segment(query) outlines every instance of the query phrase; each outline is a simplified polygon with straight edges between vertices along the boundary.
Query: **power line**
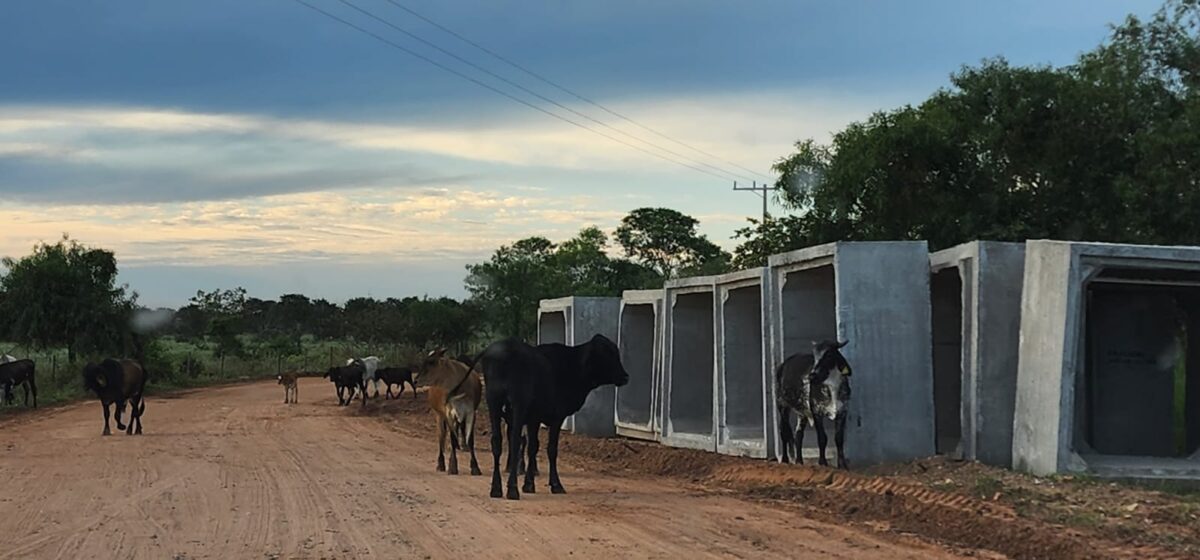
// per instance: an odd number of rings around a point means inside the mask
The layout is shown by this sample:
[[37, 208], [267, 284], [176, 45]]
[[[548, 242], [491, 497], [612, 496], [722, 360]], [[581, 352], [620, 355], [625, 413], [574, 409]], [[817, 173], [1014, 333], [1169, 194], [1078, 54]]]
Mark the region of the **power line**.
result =
[[710, 171], [681, 162], [643, 148], [597, 130], [558, 114], [537, 106], [500, 89], [451, 68], [349, 21], [316, 6], [305, 0], [292, 0], [329, 18], [369, 36], [383, 43], [432, 65], [530, 108], [598, 135], [653, 156], [723, 180], [728, 179]]
[[716, 172], [728, 175], [732, 178], [742, 177], [741, 175], [692, 158], [635, 136], [556, 101], [479, 65], [452, 52], [386, 19], [347, 0], [337, 0], [342, 4], [401, 33], [489, 76], [570, 113], [632, 139], [697, 165], [705, 167]]
[[395, 0], [385, 0], [385, 1], [435, 27], [440, 30], [521, 71], [528, 75], [549, 85], [580, 100], [669, 141], [762, 178], [769, 178], [768, 176], [676, 139], [647, 126], [602, 104], [580, 94], [543, 76], [508, 58], [493, 51], [423, 15]]

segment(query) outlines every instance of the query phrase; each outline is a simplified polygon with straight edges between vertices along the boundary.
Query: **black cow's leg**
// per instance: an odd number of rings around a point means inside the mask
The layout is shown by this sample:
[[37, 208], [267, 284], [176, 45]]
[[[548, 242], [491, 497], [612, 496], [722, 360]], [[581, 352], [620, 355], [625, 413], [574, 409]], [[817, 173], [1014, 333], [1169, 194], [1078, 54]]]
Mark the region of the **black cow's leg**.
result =
[[528, 493], [535, 493], [536, 457], [538, 449], [538, 422], [531, 422], [526, 426], [527, 434], [527, 466], [522, 491]]
[[138, 409], [138, 404], [137, 397], [132, 397], [129, 402], [130, 406], [130, 411], [129, 422], [126, 429], [126, 435], [133, 435]]
[[522, 456], [522, 445], [524, 441], [520, 427], [524, 425], [526, 413], [523, 406], [510, 406], [511, 420], [509, 432], [509, 456], [510, 470], [506, 490], [506, 497], [511, 500], [518, 500], [520, 496], [517, 485], [518, 465]]
[[564, 494], [565, 490], [559, 477], [557, 464], [559, 440], [562, 418], [550, 423], [548, 427], [548, 434], [547, 451], [549, 466], [549, 481], [552, 494]]
[[106, 436], [111, 435], [110, 424], [110, 402], [101, 400], [102, 404], [104, 419], [104, 426], [103, 435]]
[[493, 499], [502, 497], [500, 457], [502, 452], [503, 438], [503, 431], [501, 411], [502, 404], [500, 399], [488, 397], [491, 449], [493, 457], [493, 471], [490, 495]]
[[444, 450], [446, 445], [447, 431], [447, 426], [445, 420], [440, 415], [437, 420], [439, 436], [439, 451], [436, 470], [441, 472], [446, 470]]
[[777, 407], [778, 425], [778, 431], [780, 439], [780, 448], [779, 452], [780, 458], [780, 462], [785, 464], [789, 463], [789, 448], [794, 446], [794, 442], [790, 424], [790, 408], [779, 406], [781, 407]]
[[[367, 383], [365, 379], [360, 382], [360, 389], [362, 393], [362, 407], [366, 407], [368, 395], [367, 392]], [[378, 396], [376, 393], [376, 397]]]
[[844, 455], [844, 449], [846, 422], [846, 413], [844, 411], [836, 417], [835, 423], [835, 442], [837, 455], [838, 467], [844, 469], [848, 469], [848, 464]]
[[813, 424], [816, 430], [819, 448], [819, 466], [828, 466], [826, 451], [828, 441], [828, 437], [824, 425], [824, 418], [814, 416]]
[[127, 402], [123, 399], [120, 400], [116, 401], [115, 419], [118, 430], [125, 430], [126, 428], [125, 424], [122, 421], [122, 415], [124, 411]]
[[136, 419], [137, 425], [135, 432], [135, 434], [141, 435], [143, 433], [142, 424], [142, 417], [144, 413], [145, 408], [144, 395], [138, 395], [138, 407], [136, 415]]
[[796, 430], [793, 445], [795, 453], [796, 464], [803, 464], [803, 446], [804, 434], [807, 428], [808, 422], [804, 414], [798, 414], [798, 427]]
[[471, 476], [477, 476], [482, 475], [482, 472], [477, 461], [475, 450], [475, 435], [474, 424], [476, 416], [473, 414], [470, 422], [468, 425], [468, 446], [470, 454], [470, 460]]
[[410, 384], [412, 390], [413, 398], [416, 399], [417, 397], [417, 389], [414, 384], [411, 381]]

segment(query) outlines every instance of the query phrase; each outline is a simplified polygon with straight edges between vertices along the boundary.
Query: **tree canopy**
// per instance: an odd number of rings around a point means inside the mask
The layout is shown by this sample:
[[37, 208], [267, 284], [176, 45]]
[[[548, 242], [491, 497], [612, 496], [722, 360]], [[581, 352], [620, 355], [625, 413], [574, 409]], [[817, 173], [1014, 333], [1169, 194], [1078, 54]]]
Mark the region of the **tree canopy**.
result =
[[730, 256], [705, 236], [697, 232], [698, 220], [675, 210], [664, 208], [640, 208], [632, 211], [623, 219], [616, 231], [616, 239], [624, 250], [634, 261], [654, 269], [664, 277], [669, 278], [681, 275], [712, 274], [727, 271]]
[[2, 328], [11, 339], [17, 342], [42, 348], [66, 347], [72, 358], [79, 353], [132, 351], [133, 347], [131, 321], [137, 295], [117, 283], [118, 270], [115, 255], [110, 251], [83, 246], [65, 235], [56, 244], [38, 244], [30, 255], [20, 258], [5, 257], [2, 262], [8, 271], [0, 280], [0, 316], [4, 317]]
[[743, 263], [755, 261], [766, 247], [783, 239], [788, 248], [837, 240], [927, 239], [935, 249], [974, 239], [1018, 240], [1044, 238], [1171, 244], [1200, 242], [1200, 191], [1200, 100], [1195, 89], [1200, 76], [1200, 12], [1196, 0], [1171, 0], [1148, 22], [1131, 16], [1113, 31], [1109, 40], [1067, 67], [1015, 67], [999, 58], [954, 73], [951, 87], [937, 92], [920, 105], [879, 112], [838, 132], [827, 146], [808, 140], [797, 143], [795, 152], [776, 163], [784, 203], [799, 214], [784, 223], [743, 229], [747, 245], [737, 252]]

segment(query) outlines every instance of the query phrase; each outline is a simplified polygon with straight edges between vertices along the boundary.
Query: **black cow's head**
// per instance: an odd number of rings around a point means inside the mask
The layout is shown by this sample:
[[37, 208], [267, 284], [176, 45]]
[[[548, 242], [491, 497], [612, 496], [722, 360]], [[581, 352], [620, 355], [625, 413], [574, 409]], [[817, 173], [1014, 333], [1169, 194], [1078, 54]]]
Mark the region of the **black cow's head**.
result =
[[84, 366], [82, 374], [85, 388], [90, 391], [98, 395], [105, 392], [109, 385], [109, 377], [108, 373], [102, 365], [94, 363], [89, 363]]
[[583, 363], [584, 376], [596, 386], [606, 385], [625, 386], [630, 379], [621, 362], [619, 350], [616, 344], [603, 335], [597, 334], [585, 344]]
[[847, 377], [851, 376], [852, 372], [850, 365], [840, 351], [849, 341], [842, 341], [838, 342], [825, 340], [813, 342], [813, 349], [814, 363], [811, 378], [815, 380], [822, 380], [826, 378], [834, 371], [838, 371], [842, 376]]

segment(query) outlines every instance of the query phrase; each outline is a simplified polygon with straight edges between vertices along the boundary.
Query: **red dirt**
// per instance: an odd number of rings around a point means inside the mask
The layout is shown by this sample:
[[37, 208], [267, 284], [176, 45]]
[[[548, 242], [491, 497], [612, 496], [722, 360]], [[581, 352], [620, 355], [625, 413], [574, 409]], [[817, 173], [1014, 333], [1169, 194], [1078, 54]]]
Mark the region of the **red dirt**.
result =
[[[683, 479], [604, 464], [585, 450], [622, 444], [567, 437], [563, 476], [569, 495], [551, 496], [542, 477], [537, 492], [514, 502], [487, 498], [488, 478], [435, 473], [436, 446], [425, 409], [406, 394], [402, 401], [374, 402], [366, 409], [336, 407], [330, 386], [318, 379], [303, 379], [299, 404], [283, 405], [281, 388], [270, 382], [222, 387], [148, 399], [143, 437], [101, 437], [101, 413], [95, 401], [4, 419], [0, 451], [0, 558], [497, 558], [668, 558], [691, 557], [952, 558], [971, 553], [865, 525], [850, 526], [804, 515], [790, 504], [771, 503]], [[490, 471], [490, 457], [480, 452], [485, 472]]]

